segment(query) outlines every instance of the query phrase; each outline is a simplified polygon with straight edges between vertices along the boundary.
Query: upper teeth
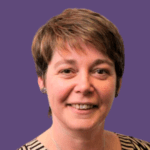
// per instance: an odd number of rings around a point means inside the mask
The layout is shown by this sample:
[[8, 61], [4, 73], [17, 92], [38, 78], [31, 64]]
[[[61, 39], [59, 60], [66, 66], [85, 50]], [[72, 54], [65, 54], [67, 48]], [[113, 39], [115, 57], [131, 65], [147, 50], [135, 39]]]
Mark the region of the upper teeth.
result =
[[77, 109], [88, 109], [93, 108], [93, 105], [87, 104], [74, 104], [71, 106]]

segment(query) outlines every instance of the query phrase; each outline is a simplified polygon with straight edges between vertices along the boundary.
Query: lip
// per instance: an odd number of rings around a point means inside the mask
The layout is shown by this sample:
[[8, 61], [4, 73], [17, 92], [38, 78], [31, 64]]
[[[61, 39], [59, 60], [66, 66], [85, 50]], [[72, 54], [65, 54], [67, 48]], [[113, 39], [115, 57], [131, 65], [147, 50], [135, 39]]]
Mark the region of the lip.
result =
[[67, 103], [66, 105], [71, 105], [78, 104], [85, 105], [83, 104], [87, 105], [91, 105], [98, 106], [98, 104], [87, 102], [75, 102], [71, 103]]
[[[82, 115], [86, 115], [90, 114], [94, 112], [99, 108], [97, 107], [95, 107], [91, 109], [87, 109], [87, 110], [84, 109], [80, 110], [82, 109], [77, 109], [69, 105], [67, 105], [67, 109], [68, 108], [74, 113]], [[82, 103], [77, 103], [80, 104]], [[77, 104], [76, 102], [75, 104]], [[84, 104], [85, 104], [85, 103], [84, 102]], [[92, 103], [92, 105], [93, 105], [93, 104]]]

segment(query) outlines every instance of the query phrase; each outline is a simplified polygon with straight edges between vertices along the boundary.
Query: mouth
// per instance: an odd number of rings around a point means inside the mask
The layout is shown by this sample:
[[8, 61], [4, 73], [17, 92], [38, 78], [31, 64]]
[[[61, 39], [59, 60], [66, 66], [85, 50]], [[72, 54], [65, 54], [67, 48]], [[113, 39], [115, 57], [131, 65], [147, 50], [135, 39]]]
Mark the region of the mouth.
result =
[[87, 110], [95, 108], [98, 108], [98, 105], [86, 104], [68, 104], [66, 105], [74, 108], [75, 108], [79, 110]]

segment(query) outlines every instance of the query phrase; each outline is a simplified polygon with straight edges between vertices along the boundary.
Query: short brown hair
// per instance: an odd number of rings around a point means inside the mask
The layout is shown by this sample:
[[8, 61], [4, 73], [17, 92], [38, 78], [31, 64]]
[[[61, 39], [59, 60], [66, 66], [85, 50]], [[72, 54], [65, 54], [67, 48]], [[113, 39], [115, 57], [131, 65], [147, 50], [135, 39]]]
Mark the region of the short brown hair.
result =
[[[99, 51], [106, 55], [113, 61], [115, 65], [115, 69], [117, 77], [116, 92], [119, 87], [119, 79], [122, 78], [124, 70], [124, 46], [122, 38], [117, 29], [115, 25], [103, 16], [97, 13], [87, 9], [78, 9], [66, 9], [60, 14], [52, 18], [44, 25], [38, 30], [34, 38], [32, 46], [32, 54], [34, 59], [37, 75], [44, 79], [47, 69], [48, 65], [51, 60], [54, 51], [56, 47], [62, 50], [66, 50], [67, 48], [66, 43], [69, 43], [69, 45], [76, 50], [83, 50], [81, 43], [83, 43], [86, 45], [90, 45], [94, 47]], [[51, 115], [51, 110], [49, 106], [49, 115]]]

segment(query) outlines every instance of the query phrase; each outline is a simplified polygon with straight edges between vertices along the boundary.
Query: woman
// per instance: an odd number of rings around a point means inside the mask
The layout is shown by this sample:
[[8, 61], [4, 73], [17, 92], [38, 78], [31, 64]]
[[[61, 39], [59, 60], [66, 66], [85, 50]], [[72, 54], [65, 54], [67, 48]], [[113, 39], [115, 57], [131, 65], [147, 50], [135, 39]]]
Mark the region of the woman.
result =
[[86, 9], [67, 9], [61, 14], [51, 19], [43, 26], [39, 29], [34, 38], [32, 46], [32, 52], [35, 63], [39, 86], [42, 92], [47, 94], [49, 102], [49, 115], [52, 115], [53, 124], [49, 129], [19, 149], [38, 149], [42, 150], [46, 149], [51, 150], [109, 150], [134, 149], [150, 149], [150, 143], [127, 136], [104, 130], [105, 119], [112, 105], [114, 98], [118, 96], [121, 85], [122, 78], [124, 70], [124, 48], [123, 41], [116, 27], [111, 22], [101, 15]]

